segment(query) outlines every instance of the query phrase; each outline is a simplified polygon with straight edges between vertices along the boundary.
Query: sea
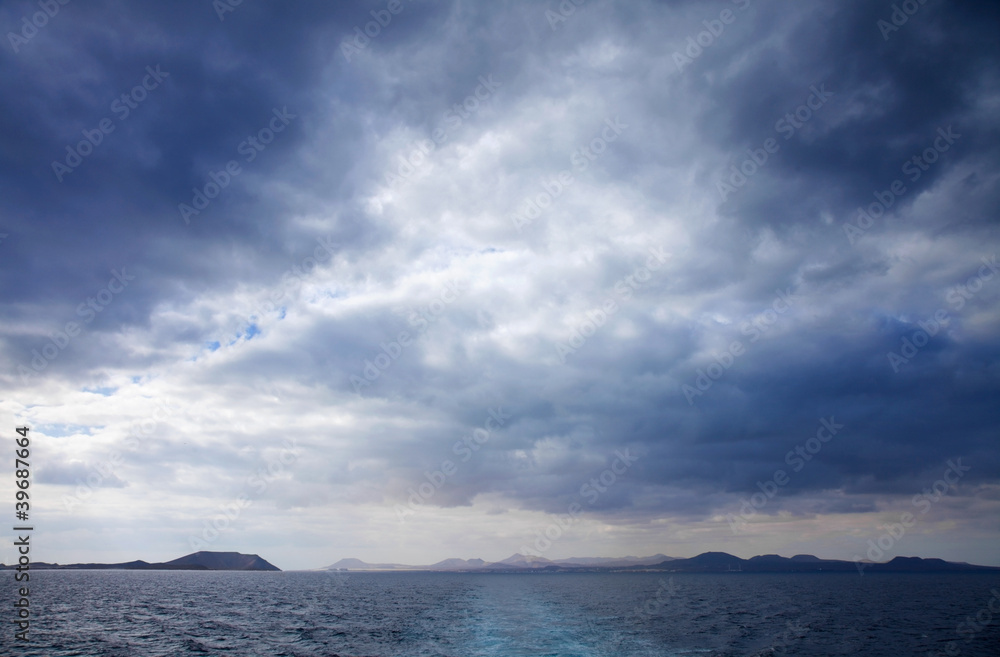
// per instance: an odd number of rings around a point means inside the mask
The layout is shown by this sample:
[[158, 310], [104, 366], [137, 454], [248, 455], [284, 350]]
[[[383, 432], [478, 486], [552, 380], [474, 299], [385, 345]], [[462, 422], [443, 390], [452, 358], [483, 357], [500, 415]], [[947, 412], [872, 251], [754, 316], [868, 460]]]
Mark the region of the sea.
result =
[[[1000, 656], [1000, 574], [806, 574], [534, 573], [517, 574], [394, 572], [390, 573], [328, 572], [68, 571], [31, 571], [29, 643], [14, 640], [14, 607], [4, 603], [0, 654], [47, 657], [175, 657], [180, 655], [410, 657], [538, 656], [557, 657], [849, 655], [853, 657], [953, 655], [992, 657]], [[8, 602], [16, 586], [11, 571], [0, 575], [6, 590], [0, 598]]]

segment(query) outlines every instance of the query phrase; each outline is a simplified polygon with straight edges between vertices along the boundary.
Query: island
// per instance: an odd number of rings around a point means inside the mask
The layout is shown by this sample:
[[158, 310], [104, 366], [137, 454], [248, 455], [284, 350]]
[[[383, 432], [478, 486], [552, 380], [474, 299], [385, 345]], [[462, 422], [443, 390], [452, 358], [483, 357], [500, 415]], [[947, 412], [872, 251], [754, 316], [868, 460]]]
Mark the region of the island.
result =
[[[101, 563], [83, 563], [62, 565], [57, 563], [32, 562], [30, 568], [34, 570], [99, 570], [103, 569], [122, 570], [196, 570], [219, 571], [281, 571], [277, 567], [255, 554], [244, 554], [236, 552], [221, 552], [199, 551], [167, 562], [159, 563], [151, 563], [139, 560], [122, 563], [105, 564]], [[0, 564], [0, 570], [13, 570], [18, 566]]]
[[448, 559], [428, 566], [417, 566], [389, 563], [371, 564], [355, 558], [346, 558], [319, 570], [380, 572], [389, 571], [469, 572], [658, 572], [683, 573], [832, 573], [839, 572], [880, 573], [971, 573], [1000, 572], [1000, 567], [982, 566], [959, 562], [951, 562], [936, 558], [898, 557], [886, 562], [831, 560], [803, 554], [785, 557], [774, 554], [756, 556], [745, 559], [723, 552], [706, 552], [690, 558], [675, 558], [659, 554], [649, 557], [598, 558], [576, 558], [552, 560], [540, 556], [516, 554], [499, 562], [487, 562], [480, 559]]

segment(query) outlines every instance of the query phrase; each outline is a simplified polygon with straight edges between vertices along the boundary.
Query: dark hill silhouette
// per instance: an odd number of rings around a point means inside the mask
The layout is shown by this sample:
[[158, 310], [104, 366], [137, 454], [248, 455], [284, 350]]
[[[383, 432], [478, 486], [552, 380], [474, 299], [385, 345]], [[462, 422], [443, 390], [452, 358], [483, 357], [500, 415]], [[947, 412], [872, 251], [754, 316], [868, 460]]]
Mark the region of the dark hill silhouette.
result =
[[201, 566], [209, 570], [255, 570], [276, 571], [280, 570], [257, 555], [251, 555], [234, 552], [216, 552], [200, 551], [168, 562], [164, 565], [173, 566]]
[[[201, 551], [164, 563], [150, 563], [140, 560], [110, 564], [94, 563], [61, 565], [57, 563], [33, 562], [30, 567], [37, 570], [68, 569], [150, 570], [228, 570], [251, 571], [279, 571], [281, 570], [255, 554], [250, 555], [233, 552], [213, 552]], [[0, 564], [0, 570], [11, 570], [17, 566]]]
[[678, 559], [647, 567], [632, 567], [627, 570], [662, 570], [674, 572], [730, 572], [734, 570], [745, 572], [791, 573], [796, 572], [861, 572], [868, 573], [893, 572], [1000, 572], [1000, 568], [950, 562], [938, 558], [898, 557], [886, 563], [858, 562], [820, 559], [812, 555], [797, 555], [791, 559], [775, 555], [759, 555], [746, 560], [723, 552], [709, 552], [687, 559]]

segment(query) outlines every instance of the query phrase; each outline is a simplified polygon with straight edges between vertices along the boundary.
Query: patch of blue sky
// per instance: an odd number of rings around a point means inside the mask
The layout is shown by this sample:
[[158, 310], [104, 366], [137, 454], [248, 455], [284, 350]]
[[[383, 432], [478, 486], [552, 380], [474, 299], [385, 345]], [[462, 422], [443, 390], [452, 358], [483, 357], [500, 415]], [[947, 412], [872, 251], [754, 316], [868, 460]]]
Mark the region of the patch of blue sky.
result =
[[93, 429], [102, 429], [104, 426], [92, 426], [71, 424], [53, 423], [51, 424], [36, 425], [33, 430], [51, 437], [64, 437], [72, 435], [81, 434], [92, 435]]
[[103, 396], [110, 396], [119, 389], [118, 387], [97, 386], [93, 387], [84, 387], [83, 390], [85, 392], [89, 392], [99, 394]]

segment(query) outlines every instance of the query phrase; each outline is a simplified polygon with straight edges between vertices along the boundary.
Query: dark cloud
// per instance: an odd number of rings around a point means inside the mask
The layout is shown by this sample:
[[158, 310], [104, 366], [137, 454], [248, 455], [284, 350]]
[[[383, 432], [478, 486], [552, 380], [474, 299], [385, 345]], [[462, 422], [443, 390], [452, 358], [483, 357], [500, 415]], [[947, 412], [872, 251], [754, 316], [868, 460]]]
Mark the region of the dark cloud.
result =
[[[314, 511], [344, 524], [345, 544], [363, 546], [387, 526], [402, 529], [429, 557], [474, 556], [485, 544], [517, 548], [539, 520], [584, 499], [587, 521], [621, 533], [624, 554], [656, 542], [733, 550], [725, 516], [782, 468], [791, 480], [757, 517], [775, 521], [768, 550], [823, 525], [850, 537], [937, 480], [950, 458], [974, 464], [933, 518], [962, 524], [992, 508], [1000, 467], [995, 452], [1000, 271], [992, 267], [997, 251], [997, 7], [971, 2], [927, 2], [887, 39], [878, 25], [894, 11], [883, 3], [589, 2], [552, 23], [558, 3], [404, 2], [376, 34], [344, 48], [386, 3], [243, 3], [220, 18], [209, 2], [71, 3], [24, 45], [0, 47], [0, 333], [5, 411], [13, 421], [89, 428], [55, 443], [38, 482], [65, 486], [84, 479], [116, 448], [125, 459], [86, 504], [133, 504], [144, 511], [167, 495], [161, 540], [179, 542], [243, 489], [256, 490], [244, 526], [264, 533], [280, 521], [315, 524]], [[60, 182], [52, 168], [104, 121], [114, 128]], [[447, 460], [456, 467], [403, 525], [395, 513]], [[471, 536], [503, 536], [493, 542], [456, 537], [455, 555], [430, 548], [459, 517]], [[638, 459], [592, 500], [593, 486], [626, 449]], [[250, 479], [278, 458], [289, 435], [297, 440], [295, 463], [264, 479]], [[795, 458], [826, 420], [845, 426], [817, 452]], [[511, 416], [463, 459], [493, 408]], [[0, 8], [0, 27], [15, 31], [33, 3]], [[194, 189], [214, 198], [186, 223], [179, 204], [199, 205]]]

